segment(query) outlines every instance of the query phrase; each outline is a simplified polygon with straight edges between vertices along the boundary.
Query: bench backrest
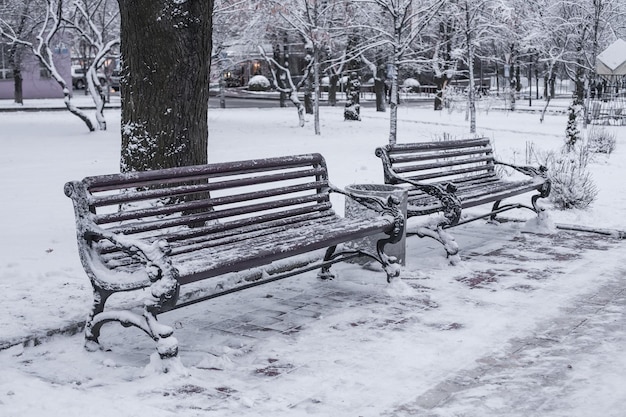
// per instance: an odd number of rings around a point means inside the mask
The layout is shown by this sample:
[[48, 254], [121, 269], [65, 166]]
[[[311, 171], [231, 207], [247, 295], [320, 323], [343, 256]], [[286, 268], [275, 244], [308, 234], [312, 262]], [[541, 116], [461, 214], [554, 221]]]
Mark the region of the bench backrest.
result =
[[300, 221], [309, 217], [332, 214], [329, 196], [327, 168], [323, 157], [318, 154], [301, 155], [194, 166], [88, 177], [83, 180], [66, 184], [65, 191], [68, 196], [73, 198], [78, 222], [85, 216], [102, 227], [116, 233], [131, 234], [143, 237], [171, 235], [183, 240], [198, 235], [236, 229], [248, 226], [262, 228], [264, 222], [279, 222]]
[[488, 138], [478, 138], [476, 139], [468, 139], [418, 143], [387, 145], [376, 150], [376, 155], [382, 159], [386, 184], [394, 184], [398, 183], [391, 171], [401, 177], [426, 183], [439, 182], [451, 182], [464, 181], [481, 177], [495, 176], [493, 152]]

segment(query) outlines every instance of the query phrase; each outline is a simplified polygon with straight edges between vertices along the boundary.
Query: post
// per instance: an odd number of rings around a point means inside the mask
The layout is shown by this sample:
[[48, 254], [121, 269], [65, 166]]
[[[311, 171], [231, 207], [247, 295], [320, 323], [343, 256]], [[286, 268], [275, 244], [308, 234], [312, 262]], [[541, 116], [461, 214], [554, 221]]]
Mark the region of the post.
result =
[[532, 61], [529, 65], [528, 75], [529, 95], [529, 107], [532, 107]]

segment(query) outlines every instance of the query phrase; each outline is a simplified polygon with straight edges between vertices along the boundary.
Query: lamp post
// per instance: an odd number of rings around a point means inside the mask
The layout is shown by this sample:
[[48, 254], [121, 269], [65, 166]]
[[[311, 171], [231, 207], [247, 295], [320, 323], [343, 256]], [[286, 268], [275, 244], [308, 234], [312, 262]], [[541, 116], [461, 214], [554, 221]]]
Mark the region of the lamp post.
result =
[[529, 90], [528, 94], [529, 100], [529, 107], [532, 107], [532, 60], [529, 64], [528, 77], [528, 82]]

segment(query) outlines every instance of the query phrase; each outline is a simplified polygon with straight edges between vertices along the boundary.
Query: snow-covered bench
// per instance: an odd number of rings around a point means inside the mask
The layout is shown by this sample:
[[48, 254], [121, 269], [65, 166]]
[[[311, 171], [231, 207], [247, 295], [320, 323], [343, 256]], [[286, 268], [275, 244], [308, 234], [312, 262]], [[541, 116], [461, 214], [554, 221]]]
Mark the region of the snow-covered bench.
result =
[[[497, 161], [494, 157], [489, 138], [469, 139], [388, 145], [376, 149], [376, 155], [382, 159], [385, 182], [389, 184], [404, 184], [409, 190], [407, 217], [428, 215], [442, 211], [445, 217], [432, 226], [419, 228], [416, 234], [434, 238], [442, 243], [449, 257], [457, 255], [458, 249], [456, 242], [443, 229], [488, 217], [492, 220], [501, 212], [518, 208], [527, 208], [539, 214], [541, 210], [536, 204], [538, 199], [548, 197], [551, 186], [546, 167], [518, 166]], [[510, 167], [528, 176], [528, 179], [512, 180], [501, 178], [494, 168], [499, 164]], [[533, 191], [539, 192], [531, 197], [531, 206], [516, 203], [501, 205], [502, 200]], [[461, 219], [462, 209], [479, 206], [488, 203], [493, 203], [490, 211]]]
[[[329, 184], [325, 159], [319, 154], [301, 155], [89, 177], [65, 184], [65, 194], [73, 199], [80, 259], [93, 287], [94, 303], [85, 328], [87, 349], [97, 349], [101, 326], [111, 320], [140, 328], [157, 342], [157, 349], [162, 359], [177, 356], [178, 346], [171, 327], [158, 323], [155, 318], [159, 313], [319, 268], [322, 279], [331, 277], [330, 264], [363, 255], [379, 261], [386, 271], [388, 280], [398, 275], [399, 269], [394, 259], [383, 252], [385, 244], [398, 242], [403, 234], [404, 218], [393, 198], [386, 200], [374, 197], [350, 195], [353, 199], [380, 213], [366, 219], [343, 218], [334, 213], [329, 196], [331, 191], [349, 194]], [[143, 314], [105, 310], [105, 303], [113, 293], [149, 288]], [[379, 233], [385, 236], [377, 241], [377, 253], [358, 249], [348, 250], [337, 245]], [[196, 296], [185, 300], [180, 294], [180, 286], [206, 280], [209, 285], [192, 292]]]

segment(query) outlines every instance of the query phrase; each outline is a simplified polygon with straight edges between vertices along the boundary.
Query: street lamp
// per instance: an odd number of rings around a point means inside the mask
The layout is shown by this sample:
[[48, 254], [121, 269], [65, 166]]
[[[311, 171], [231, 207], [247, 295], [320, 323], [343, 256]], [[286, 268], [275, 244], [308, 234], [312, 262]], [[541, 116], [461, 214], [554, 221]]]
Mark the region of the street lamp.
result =
[[529, 64], [528, 75], [528, 82], [529, 90], [528, 94], [529, 100], [529, 107], [533, 106], [532, 105], [532, 60]]

